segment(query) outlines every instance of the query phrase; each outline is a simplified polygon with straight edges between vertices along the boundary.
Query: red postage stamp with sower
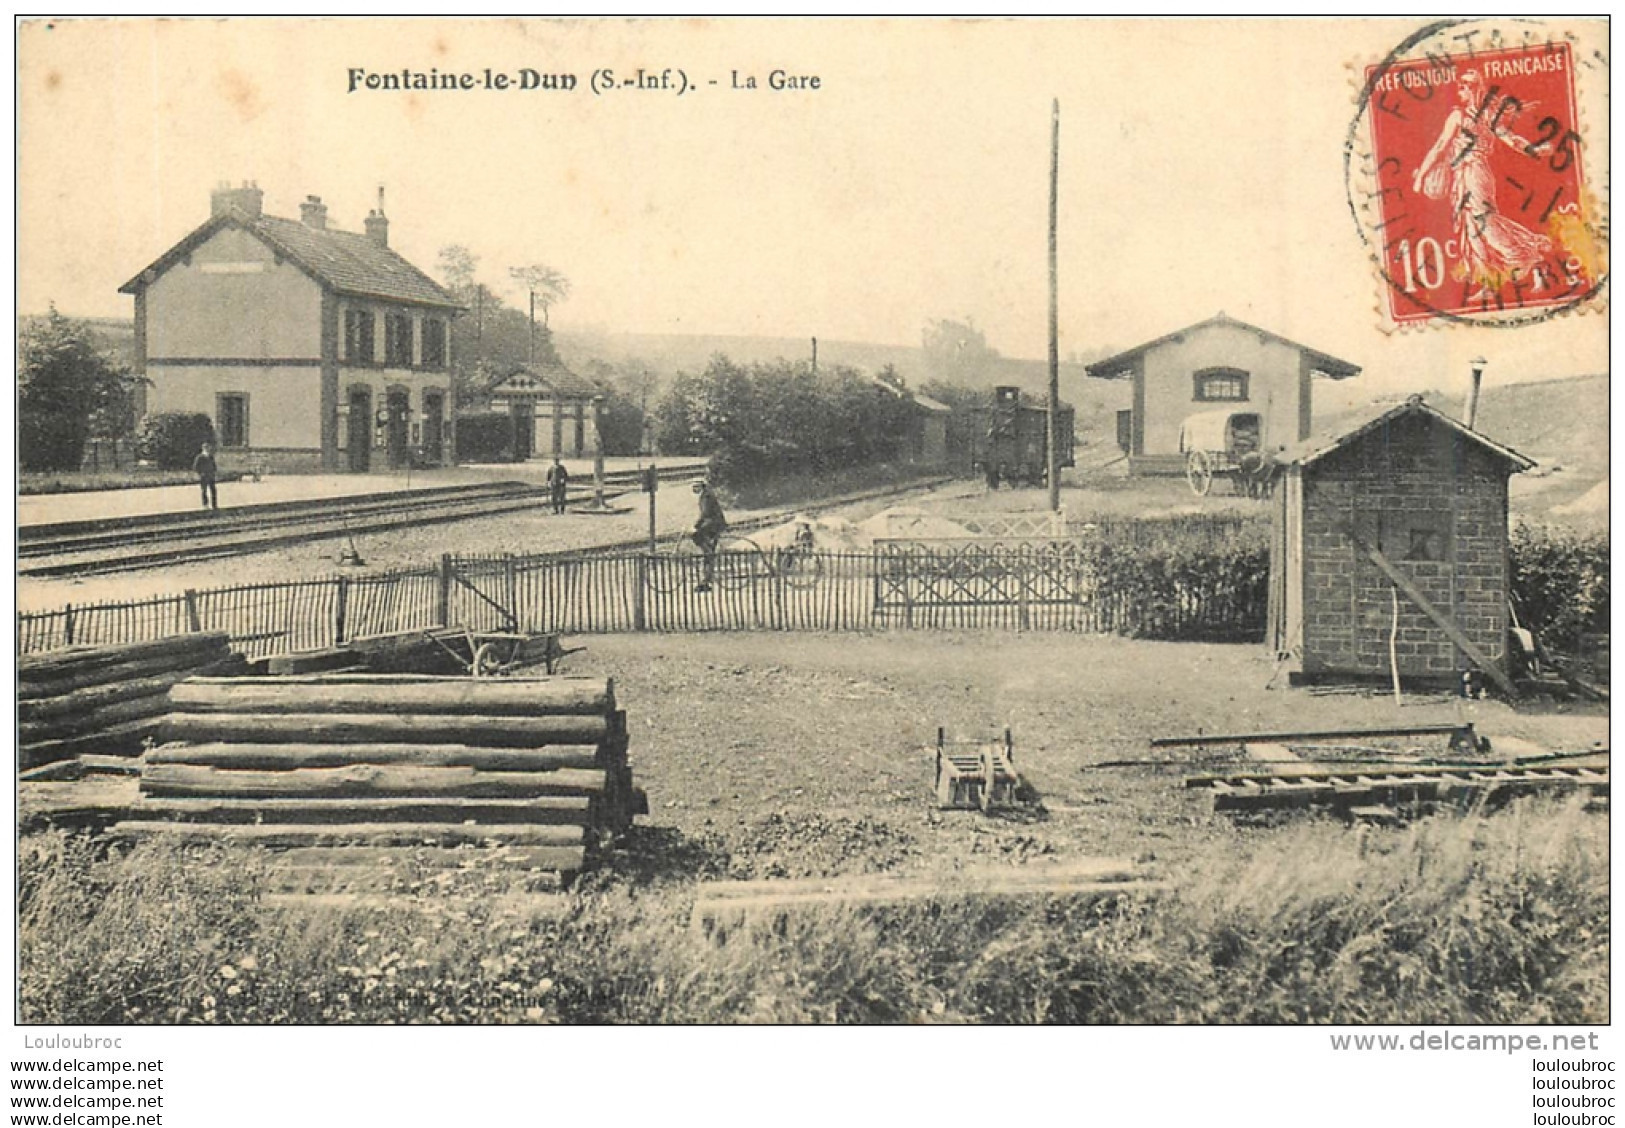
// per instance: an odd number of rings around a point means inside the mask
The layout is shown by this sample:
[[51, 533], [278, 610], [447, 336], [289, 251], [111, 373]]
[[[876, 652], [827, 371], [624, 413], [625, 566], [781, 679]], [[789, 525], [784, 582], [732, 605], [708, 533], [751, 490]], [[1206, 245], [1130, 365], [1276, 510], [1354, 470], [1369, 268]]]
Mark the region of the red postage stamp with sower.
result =
[[1367, 70], [1366, 81], [1380, 210], [1379, 251], [1392, 319], [1399, 323], [1534, 311], [1570, 304], [1593, 291], [1607, 267], [1586, 215], [1585, 144], [1576, 119], [1572, 52], [1568, 43], [1553, 43], [1393, 62]]

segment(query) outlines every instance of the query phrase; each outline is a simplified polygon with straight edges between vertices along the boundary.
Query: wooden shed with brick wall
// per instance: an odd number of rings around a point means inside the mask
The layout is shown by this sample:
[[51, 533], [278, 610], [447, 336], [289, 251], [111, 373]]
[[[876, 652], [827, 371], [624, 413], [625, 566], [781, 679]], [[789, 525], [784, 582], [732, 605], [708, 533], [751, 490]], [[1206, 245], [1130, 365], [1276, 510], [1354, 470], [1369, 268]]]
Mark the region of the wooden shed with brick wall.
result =
[[1431, 683], [1459, 683], [1464, 673], [1477, 669], [1484, 679], [1511, 691], [1507, 661], [1509, 573], [1508, 483], [1511, 474], [1531, 468], [1535, 463], [1414, 398], [1338, 435], [1308, 441], [1283, 454], [1275, 496], [1268, 635], [1276, 652], [1289, 660], [1296, 680], [1392, 677]]

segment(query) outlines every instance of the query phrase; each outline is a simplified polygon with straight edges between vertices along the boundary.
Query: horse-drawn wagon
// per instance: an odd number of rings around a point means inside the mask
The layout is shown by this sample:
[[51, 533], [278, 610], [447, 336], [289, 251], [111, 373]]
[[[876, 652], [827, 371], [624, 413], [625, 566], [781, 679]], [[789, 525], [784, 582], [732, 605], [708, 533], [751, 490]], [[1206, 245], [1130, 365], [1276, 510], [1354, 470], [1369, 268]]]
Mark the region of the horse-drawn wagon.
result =
[[1273, 463], [1263, 448], [1261, 418], [1257, 412], [1218, 410], [1191, 415], [1182, 423], [1180, 434], [1180, 450], [1186, 460], [1186, 478], [1193, 492], [1200, 496], [1209, 494], [1214, 478], [1228, 478], [1234, 493], [1260, 498], [1266, 492]]

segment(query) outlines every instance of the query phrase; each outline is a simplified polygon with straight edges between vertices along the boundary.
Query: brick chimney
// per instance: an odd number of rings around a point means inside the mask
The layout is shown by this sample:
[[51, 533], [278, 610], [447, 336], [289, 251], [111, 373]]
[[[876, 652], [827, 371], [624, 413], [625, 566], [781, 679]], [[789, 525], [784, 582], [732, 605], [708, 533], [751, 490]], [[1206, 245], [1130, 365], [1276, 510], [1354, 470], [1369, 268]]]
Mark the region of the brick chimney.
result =
[[378, 192], [378, 204], [376, 209], [369, 213], [364, 222], [366, 236], [383, 248], [388, 246], [388, 232], [389, 222], [384, 212], [384, 187], [380, 186]]
[[221, 181], [211, 193], [211, 216], [216, 217], [233, 210], [247, 219], [258, 219], [262, 214], [263, 193], [253, 182], [243, 181], [241, 188], [232, 188], [229, 182]]
[[301, 219], [304, 224], [316, 230], [326, 230], [327, 224], [327, 208], [319, 196], [309, 194], [301, 204]]

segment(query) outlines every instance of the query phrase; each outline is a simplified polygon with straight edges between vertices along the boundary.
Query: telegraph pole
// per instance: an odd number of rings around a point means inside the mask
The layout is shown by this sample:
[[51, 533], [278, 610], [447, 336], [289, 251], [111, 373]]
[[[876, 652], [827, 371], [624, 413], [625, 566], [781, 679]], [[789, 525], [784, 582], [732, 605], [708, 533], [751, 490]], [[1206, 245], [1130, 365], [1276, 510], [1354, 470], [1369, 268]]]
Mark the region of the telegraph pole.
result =
[[1056, 98], [1052, 103], [1052, 150], [1051, 155], [1048, 234], [1049, 320], [1047, 443], [1047, 470], [1049, 510], [1057, 513], [1060, 508], [1058, 433], [1059, 382], [1058, 377], [1058, 281], [1057, 256], [1058, 198], [1059, 104]]
[[600, 394], [592, 397], [592, 404], [594, 416], [594, 495], [593, 508], [602, 511], [606, 506], [604, 491], [604, 477], [605, 469], [602, 431], [604, 396]]

